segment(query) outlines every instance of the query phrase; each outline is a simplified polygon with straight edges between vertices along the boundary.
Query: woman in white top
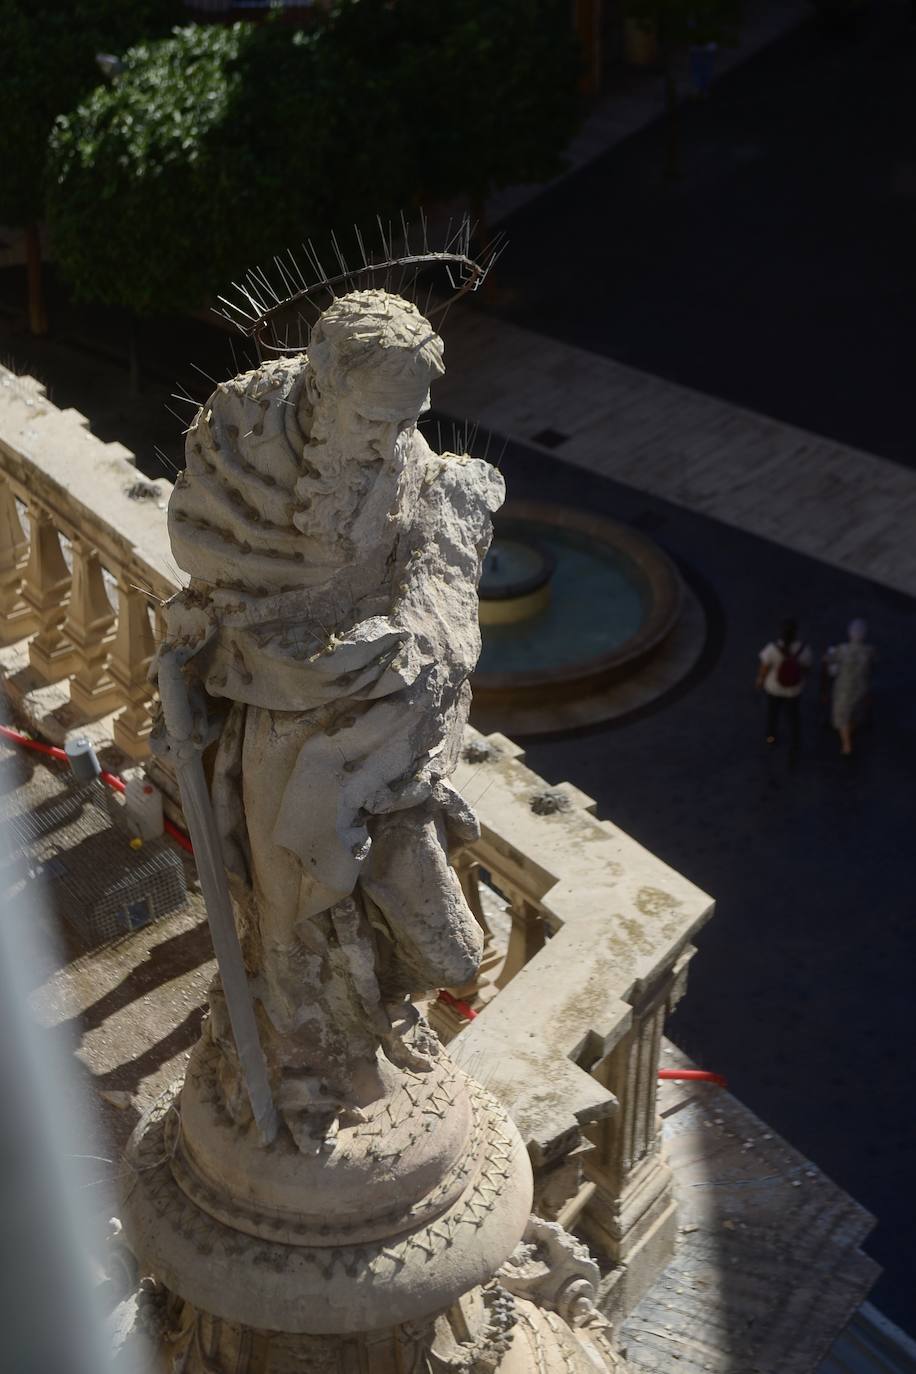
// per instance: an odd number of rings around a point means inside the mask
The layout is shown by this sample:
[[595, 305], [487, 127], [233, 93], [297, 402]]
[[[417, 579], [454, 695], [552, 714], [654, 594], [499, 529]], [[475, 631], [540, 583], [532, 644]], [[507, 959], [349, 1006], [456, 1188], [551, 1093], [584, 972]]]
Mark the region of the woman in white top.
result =
[[871, 668], [874, 652], [873, 647], [866, 642], [867, 626], [865, 620], [855, 619], [849, 625], [847, 642], [828, 648], [825, 658], [828, 673], [833, 679], [831, 710], [832, 725], [840, 734], [842, 755], [852, 755], [852, 730], [860, 720], [868, 698]]
[[788, 724], [790, 758], [797, 757], [800, 735], [800, 698], [808, 672], [814, 663], [811, 648], [798, 638], [797, 623], [792, 619], [783, 623], [779, 638], [769, 643], [760, 651], [756, 687], [765, 691], [767, 702], [767, 744], [775, 746], [780, 718], [785, 716]]

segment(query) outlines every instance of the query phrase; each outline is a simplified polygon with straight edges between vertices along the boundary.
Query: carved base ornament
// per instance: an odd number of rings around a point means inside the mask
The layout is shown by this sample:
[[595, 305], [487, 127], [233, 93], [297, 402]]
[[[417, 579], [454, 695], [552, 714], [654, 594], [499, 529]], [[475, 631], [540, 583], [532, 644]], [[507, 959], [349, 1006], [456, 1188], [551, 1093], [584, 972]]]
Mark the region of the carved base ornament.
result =
[[318, 319], [307, 350], [219, 385], [188, 431], [186, 468], [168, 507], [173, 554], [191, 581], [165, 608], [166, 635], [154, 665], [163, 705], [153, 743], [175, 766], [198, 861], [219, 967], [206, 1024], [184, 1079], [141, 1120], [129, 1144], [123, 1229], [145, 1278], [138, 1299], [138, 1321], [156, 1332], [171, 1369], [231, 1374], [431, 1374], [435, 1371], [582, 1371], [618, 1368], [605, 1326], [592, 1305], [598, 1273], [584, 1248], [554, 1225], [531, 1218], [530, 1162], [515, 1127], [490, 1096], [453, 1066], [413, 1004], [415, 998], [474, 978], [483, 938], [448, 856], [477, 835], [475, 816], [450, 784], [469, 708], [468, 678], [480, 651], [476, 587], [504, 482], [486, 461], [432, 451], [416, 427], [432, 381], [443, 373], [441, 341], [412, 303], [375, 289], [341, 296]]

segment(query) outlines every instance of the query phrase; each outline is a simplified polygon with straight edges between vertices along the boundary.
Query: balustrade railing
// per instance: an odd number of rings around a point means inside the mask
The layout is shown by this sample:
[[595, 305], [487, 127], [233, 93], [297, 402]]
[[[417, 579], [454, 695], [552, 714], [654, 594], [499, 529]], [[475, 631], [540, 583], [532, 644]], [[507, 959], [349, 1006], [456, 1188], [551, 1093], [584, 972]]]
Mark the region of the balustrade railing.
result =
[[[712, 912], [709, 898], [610, 823], [595, 818], [593, 801], [567, 783], [553, 789], [525, 766], [521, 750], [508, 739], [469, 731], [456, 783], [480, 815], [482, 838], [455, 860], [462, 886], [485, 932], [485, 956], [477, 979], [431, 1007], [432, 1019], [445, 1039], [457, 1036], [453, 1052], [503, 1101], [524, 1135], [536, 1174], [536, 1205], [545, 1216], [579, 1228], [610, 1262], [608, 1306], [618, 1312], [630, 1310], [672, 1252], [675, 1227], [670, 1174], [662, 1158], [656, 1109], [656, 1081], [664, 1017], [683, 991], [693, 935]], [[13, 700], [49, 683], [65, 684], [67, 731], [113, 712], [113, 741], [133, 760], [147, 757], [152, 702], [147, 670], [154, 650], [156, 609], [178, 586], [164, 517], [171, 484], [141, 480], [126, 449], [96, 440], [80, 414], [53, 408], [38, 384], [0, 369], [0, 645], [0, 664]], [[509, 935], [504, 953], [488, 925], [481, 880], [500, 893], [508, 908]], [[465, 1023], [462, 1007], [485, 1012]]]
[[[507, 1105], [526, 1140], [536, 1176], [536, 1205], [543, 1215], [577, 1227], [610, 1262], [605, 1302], [617, 1313], [630, 1311], [673, 1251], [676, 1225], [670, 1173], [663, 1157], [655, 1099], [664, 1018], [683, 993], [694, 934], [712, 914], [711, 899], [609, 822], [595, 819], [593, 801], [568, 783], [552, 788], [525, 766], [521, 749], [505, 737], [470, 731], [455, 782], [478, 813], [482, 837], [469, 851], [468, 878], [484, 879], [506, 899], [511, 923], [504, 961], [475, 988], [464, 988], [461, 999], [486, 1013], [465, 1023], [451, 1050]], [[432, 1009], [436, 1024], [448, 1033], [439, 1003]]]
[[86, 419], [74, 411], [60, 411], [49, 403], [41, 385], [0, 368], [0, 644], [26, 644], [27, 672], [7, 673], [7, 688], [14, 700], [43, 685], [66, 683], [69, 697], [68, 728], [117, 712], [112, 726], [114, 741], [132, 760], [146, 757], [152, 695], [147, 672], [155, 646], [151, 615], [156, 605], [173, 593], [177, 584], [171, 561], [164, 513], [171, 487], [167, 481], [147, 482], [136, 471], [131, 454], [119, 444], [104, 444], [90, 433]]

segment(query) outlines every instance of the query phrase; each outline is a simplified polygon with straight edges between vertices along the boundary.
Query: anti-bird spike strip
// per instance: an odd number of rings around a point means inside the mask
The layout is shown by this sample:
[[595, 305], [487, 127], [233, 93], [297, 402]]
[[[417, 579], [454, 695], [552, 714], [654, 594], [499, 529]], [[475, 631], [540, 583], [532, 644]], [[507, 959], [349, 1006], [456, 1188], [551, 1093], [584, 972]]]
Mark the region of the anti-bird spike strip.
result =
[[[419, 213], [419, 231], [422, 241], [422, 252], [411, 251], [411, 227], [403, 212], [400, 217], [401, 246], [396, 248], [393, 224], [376, 215], [383, 256], [377, 260], [368, 252], [359, 226], [353, 226], [360, 262], [351, 268], [335, 233], [330, 233], [331, 248], [341, 271], [328, 276], [311, 238], [301, 245], [316, 280], [309, 283], [290, 249], [285, 250], [295, 276], [278, 254], [273, 260], [275, 275], [274, 283], [260, 266], [247, 270], [242, 281], [231, 282], [239, 298], [217, 297], [224, 308], [215, 311], [253, 341], [258, 348], [281, 354], [301, 351], [303, 334], [299, 328], [297, 344], [290, 346], [288, 325], [285, 329], [276, 317], [298, 302], [309, 302], [316, 314], [321, 307], [313, 298], [326, 292], [333, 300], [340, 291], [346, 292], [368, 284], [391, 290], [395, 281], [398, 295], [413, 293], [422, 275], [437, 268], [444, 272], [453, 294], [430, 310], [436, 285], [430, 284], [423, 313], [438, 316], [440, 326], [454, 300], [479, 288], [506, 245], [503, 235], [498, 235], [473, 259], [469, 250], [475, 228], [465, 215], [453, 230], [453, 219], [449, 219], [443, 249], [431, 249], [428, 222], [422, 209]], [[297, 318], [306, 328], [306, 338], [311, 325], [298, 311]]]
[[206, 379], [211, 382], [214, 386], [218, 385], [215, 379], [203, 369], [196, 364], [192, 362], [190, 365]]

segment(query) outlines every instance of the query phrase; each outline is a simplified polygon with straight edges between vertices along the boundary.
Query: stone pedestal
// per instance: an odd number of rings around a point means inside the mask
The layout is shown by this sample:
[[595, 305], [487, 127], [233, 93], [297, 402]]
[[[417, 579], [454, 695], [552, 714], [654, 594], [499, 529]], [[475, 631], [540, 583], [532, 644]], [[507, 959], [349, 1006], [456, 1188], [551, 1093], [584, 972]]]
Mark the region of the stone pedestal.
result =
[[490, 1279], [520, 1241], [531, 1207], [531, 1176], [526, 1153], [513, 1126], [498, 1105], [443, 1058], [425, 1075], [384, 1066], [390, 1092], [366, 1109], [364, 1122], [341, 1129], [330, 1152], [304, 1156], [284, 1130], [271, 1148], [260, 1147], [254, 1130], [240, 1131], [222, 1108], [215, 1079], [216, 1053], [205, 1038], [195, 1050], [182, 1092], [158, 1103], [136, 1128], [127, 1156], [132, 1178], [124, 1204], [124, 1226], [143, 1268], [187, 1302], [212, 1316], [252, 1328], [315, 1335], [361, 1333], [440, 1313], [475, 1286]]
[[206, 1035], [193, 1053], [185, 1083], [164, 1096], [141, 1120], [129, 1144], [123, 1212], [126, 1236], [146, 1279], [139, 1295], [139, 1322], [159, 1340], [166, 1368], [197, 1374], [396, 1374], [406, 1370], [565, 1374], [617, 1368], [605, 1327], [591, 1304], [598, 1272], [585, 1250], [557, 1227], [529, 1218], [532, 1189], [530, 1164], [517, 1131], [495, 1100], [442, 1056], [426, 1073], [381, 1066], [387, 1094], [366, 1108], [363, 1121], [340, 1129], [331, 1148], [303, 1155], [285, 1130], [268, 1148], [229, 1119], [217, 1089], [217, 1053]]

